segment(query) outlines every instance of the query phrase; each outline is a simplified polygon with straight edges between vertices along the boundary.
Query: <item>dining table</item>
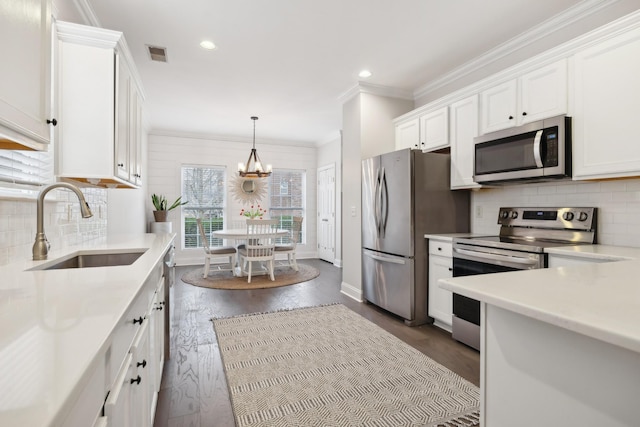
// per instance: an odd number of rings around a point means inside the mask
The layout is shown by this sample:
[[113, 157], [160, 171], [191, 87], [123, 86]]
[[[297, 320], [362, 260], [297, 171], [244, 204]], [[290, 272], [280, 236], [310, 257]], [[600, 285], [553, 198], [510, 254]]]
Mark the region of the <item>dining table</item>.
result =
[[[239, 241], [247, 239], [247, 229], [246, 228], [234, 228], [215, 230], [211, 230], [211, 235], [214, 237], [226, 240], [230, 240]], [[239, 264], [239, 257], [236, 257], [236, 266], [234, 270], [234, 275], [241, 278], [244, 274], [242, 269]], [[272, 233], [280, 237], [288, 235], [290, 231], [286, 229], [277, 229]], [[255, 269], [253, 275], [264, 274], [268, 273], [265, 267], [261, 265], [261, 269]]]

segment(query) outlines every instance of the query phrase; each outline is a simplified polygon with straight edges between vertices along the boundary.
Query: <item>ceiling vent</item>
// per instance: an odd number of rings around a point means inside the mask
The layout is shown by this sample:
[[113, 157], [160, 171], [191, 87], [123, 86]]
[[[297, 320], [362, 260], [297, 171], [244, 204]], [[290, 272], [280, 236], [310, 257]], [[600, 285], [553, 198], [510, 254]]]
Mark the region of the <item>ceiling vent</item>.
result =
[[167, 59], [166, 48], [154, 46], [147, 45], [148, 50], [151, 60], [156, 61], [163, 62], [167, 62]]

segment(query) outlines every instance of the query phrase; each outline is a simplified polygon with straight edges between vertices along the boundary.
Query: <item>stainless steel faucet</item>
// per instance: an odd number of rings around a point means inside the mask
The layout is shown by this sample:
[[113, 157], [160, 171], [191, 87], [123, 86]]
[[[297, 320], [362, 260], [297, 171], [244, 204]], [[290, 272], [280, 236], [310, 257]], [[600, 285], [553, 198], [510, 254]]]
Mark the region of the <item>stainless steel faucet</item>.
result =
[[80, 204], [81, 214], [83, 218], [87, 218], [92, 217], [92, 213], [82, 193], [79, 188], [69, 183], [59, 182], [47, 186], [40, 191], [37, 200], [37, 232], [32, 250], [33, 256], [33, 260], [43, 260], [47, 259], [50, 244], [45, 236], [43, 222], [43, 208], [45, 195], [51, 190], [57, 188], [66, 188], [74, 192], [78, 197]]

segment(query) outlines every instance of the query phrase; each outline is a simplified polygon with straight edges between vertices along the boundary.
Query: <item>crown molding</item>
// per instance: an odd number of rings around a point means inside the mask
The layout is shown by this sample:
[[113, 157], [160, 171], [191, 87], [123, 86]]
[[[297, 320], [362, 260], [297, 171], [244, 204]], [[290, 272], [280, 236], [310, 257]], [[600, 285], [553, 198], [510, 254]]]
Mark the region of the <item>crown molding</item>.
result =
[[363, 94], [363, 93], [381, 96], [404, 99], [412, 101], [414, 100], [413, 94], [411, 91], [379, 85], [362, 82], [359, 82], [338, 97], [338, 100], [343, 104], [359, 94]]
[[82, 17], [87, 26], [88, 25], [98, 27], [102, 27], [102, 26], [97, 16], [90, 5], [87, 0], [73, 0], [74, 5]]
[[420, 98], [478, 70], [539, 40], [603, 9], [610, 6], [620, 0], [586, 0], [572, 7], [498, 46], [482, 55], [466, 63], [443, 76], [435, 79], [413, 92], [414, 99]]
[[[152, 129], [148, 132], [148, 136], [169, 137], [223, 142], [240, 143], [245, 143], [251, 145], [253, 141], [251, 137], [243, 137], [235, 135], [220, 135], [191, 132], [183, 132], [165, 129]], [[301, 148], [315, 148], [315, 143], [306, 141], [282, 140], [260, 138], [256, 143], [261, 145], [284, 146], [295, 146]]]

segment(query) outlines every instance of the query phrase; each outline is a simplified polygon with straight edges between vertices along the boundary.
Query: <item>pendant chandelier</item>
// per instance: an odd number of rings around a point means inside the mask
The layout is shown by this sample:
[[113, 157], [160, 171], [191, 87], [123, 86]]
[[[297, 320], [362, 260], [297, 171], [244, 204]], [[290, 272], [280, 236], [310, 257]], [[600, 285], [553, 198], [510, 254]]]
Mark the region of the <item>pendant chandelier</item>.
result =
[[251, 119], [254, 123], [253, 136], [253, 146], [246, 164], [238, 163], [238, 170], [239, 176], [246, 178], [264, 178], [270, 176], [272, 169], [271, 165], [268, 163], [264, 169], [255, 147], [255, 123], [258, 117], [252, 115]]

